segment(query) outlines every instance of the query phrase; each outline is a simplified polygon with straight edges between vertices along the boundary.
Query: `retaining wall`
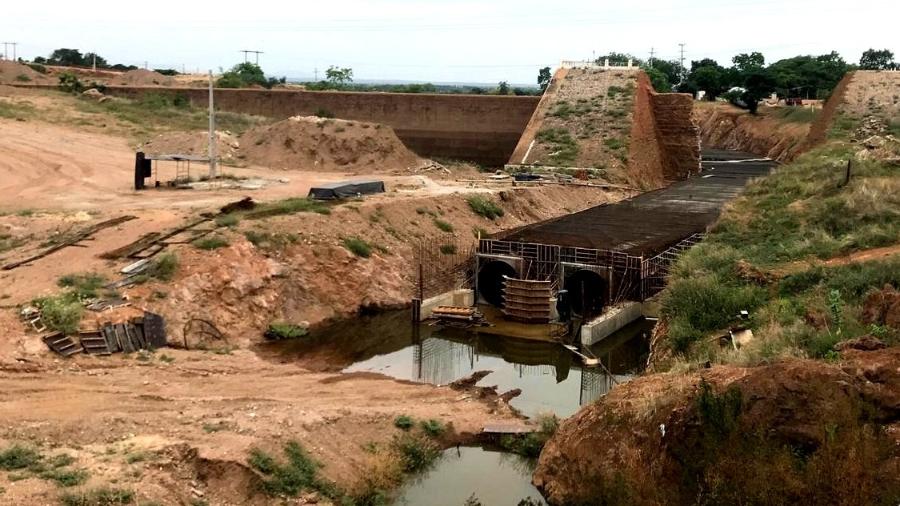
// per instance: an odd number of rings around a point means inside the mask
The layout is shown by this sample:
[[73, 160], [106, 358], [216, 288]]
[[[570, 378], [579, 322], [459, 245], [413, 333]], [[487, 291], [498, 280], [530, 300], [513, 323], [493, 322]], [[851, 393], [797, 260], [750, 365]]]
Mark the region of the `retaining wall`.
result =
[[[502, 165], [508, 160], [534, 111], [540, 97], [382, 93], [301, 91], [294, 90], [215, 89], [216, 110], [258, 115], [281, 119], [297, 115], [313, 115], [323, 110], [333, 114], [336, 118], [381, 123], [392, 127], [404, 144], [421, 156], [460, 159], [487, 165]], [[208, 102], [208, 90], [200, 88], [177, 88], [109, 86], [106, 94], [134, 99], [146, 94], [159, 93], [184, 96], [196, 107], [205, 107]]]

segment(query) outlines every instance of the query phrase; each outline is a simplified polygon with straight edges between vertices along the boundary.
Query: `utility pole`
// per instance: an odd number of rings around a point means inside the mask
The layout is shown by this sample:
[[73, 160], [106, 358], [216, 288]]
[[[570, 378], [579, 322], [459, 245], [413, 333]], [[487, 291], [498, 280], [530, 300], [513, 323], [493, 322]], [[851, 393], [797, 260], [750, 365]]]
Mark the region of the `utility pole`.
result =
[[249, 62], [249, 57], [247, 56], [251, 53], [255, 53], [255, 63], [258, 67], [259, 63], [259, 55], [264, 53], [262, 51], [254, 50], [240, 50], [239, 52], [245, 53], [244, 54], [244, 62], [247, 63]]
[[655, 52], [655, 48], [651, 47], [650, 54], [649, 63], [649, 67], [652, 68], [653, 68], [653, 63]]
[[16, 50], [17, 42], [11, 42], [10, 44], [12, 45], [13, 49], [13, 61], [17, 61], [17, 55]]
[[684, 61], [685, 63], [684, 52], [685, 43], [679, 43], [680, 49], [680, 63], [681, 67], [680, 72], [680, 78], [679, 85], [683, 84], [684, 80], [685, 68]]
[[95, 73], [96, 71], [96, 52], [92, 52], [92, 69]]
[[209, 143], [208, 147], [209, 169], [209, 176], [212, 180], [217, 177], [217, 161], [216, 144], [215, 121], [214, 101], [213, 80], [213, 74], [211, 70], [209, 70], [209, 83], [208, 87], [209, 93]]

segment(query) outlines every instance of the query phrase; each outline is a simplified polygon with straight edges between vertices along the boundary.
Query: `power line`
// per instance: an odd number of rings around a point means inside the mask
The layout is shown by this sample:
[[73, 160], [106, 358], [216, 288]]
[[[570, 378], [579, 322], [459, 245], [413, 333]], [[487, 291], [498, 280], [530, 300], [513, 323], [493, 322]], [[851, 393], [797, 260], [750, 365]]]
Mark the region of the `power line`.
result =
[[17, 59], [16, 54], [16, 47], [18, 43], [16, 42], [3, 42], [4, 48], [3, 55], [3, 59], [8, 59], [8, 46], [12, 44], [13, 50], [13, 58], [14, 62]]
[[259, 55], [264, 53], [262, 51], [254, 50], [240, 50], [239, 52], [245, 53], [244, 54], [244, 62], [248, 64], [249, 60], [248, 55], [251, 53], [255, 54], [255, 63], [258, 67], [259, 63]]

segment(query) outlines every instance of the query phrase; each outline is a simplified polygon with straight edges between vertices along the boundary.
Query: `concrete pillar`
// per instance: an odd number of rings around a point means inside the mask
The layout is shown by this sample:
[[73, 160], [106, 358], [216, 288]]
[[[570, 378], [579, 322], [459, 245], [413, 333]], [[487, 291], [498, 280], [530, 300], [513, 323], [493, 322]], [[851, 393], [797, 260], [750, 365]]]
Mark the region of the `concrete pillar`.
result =
[[633, 66], [633, 62], [631, 58], [628, 59], [628, 65], [627, 63], [628, 68], [631, 68]]
[[609, 60], [610, 59], [606, 58], [604, 60], [604, 68], [609, 68]]

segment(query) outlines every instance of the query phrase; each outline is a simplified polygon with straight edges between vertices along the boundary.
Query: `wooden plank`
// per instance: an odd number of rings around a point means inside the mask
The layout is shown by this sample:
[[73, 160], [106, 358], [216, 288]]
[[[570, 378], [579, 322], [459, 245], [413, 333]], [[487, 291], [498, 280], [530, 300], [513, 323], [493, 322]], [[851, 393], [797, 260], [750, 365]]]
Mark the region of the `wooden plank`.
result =
[[5, 265], [2, 270], [11, 270], [20, 266], [42, 258], [67, 247], [73, 246], [77, 243], [89, 238], [94, 234], [101, 230], [135, 219], [135, 216], [125, 215], [92, 225], [69, 240], [44, 250], [37, 254], [25, 259]]

